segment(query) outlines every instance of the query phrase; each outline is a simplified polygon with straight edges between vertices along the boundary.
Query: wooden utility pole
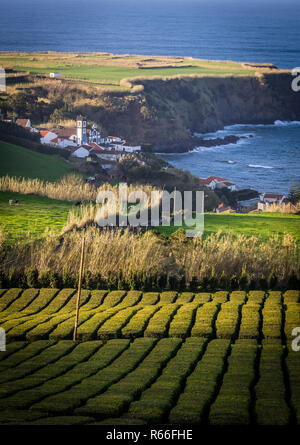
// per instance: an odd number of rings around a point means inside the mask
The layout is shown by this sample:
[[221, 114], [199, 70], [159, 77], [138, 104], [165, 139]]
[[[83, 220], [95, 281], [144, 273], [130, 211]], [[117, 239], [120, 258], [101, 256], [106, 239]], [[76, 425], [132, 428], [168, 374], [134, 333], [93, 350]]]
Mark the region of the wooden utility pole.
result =
[[82, 278], [83, 272], [84, 259], [85, 247], [85, 236], [82, 237], [81, 256], [79, 274], [78, 292], [77, 297], [76, 306], [75, 323], [74, 328], [73, 341], [75, 342], [77, 338], [77, 333], [79, 314], [80, 301], [81, 293]]

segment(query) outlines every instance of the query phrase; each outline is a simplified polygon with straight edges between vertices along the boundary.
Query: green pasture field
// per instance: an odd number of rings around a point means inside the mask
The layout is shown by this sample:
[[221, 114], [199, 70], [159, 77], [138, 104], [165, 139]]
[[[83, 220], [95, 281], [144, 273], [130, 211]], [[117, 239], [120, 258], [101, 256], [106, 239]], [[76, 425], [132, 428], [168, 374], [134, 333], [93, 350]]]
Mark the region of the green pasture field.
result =
[[[41, 238], [47, 228], [59, 233], [67, 222], [68, 211], [72, 208], [73, 203], [62, 201], [31, 195], [22, 195], [17, 193], [7, 192], [0, 192], [0, 228], [6, 233], [10, 235], [11, 240], [22, 239], [28, 234], [35, 238]], [[10, 206], [9, 199], [15, 200], [19, 200], [19, 204]]]
[[[68, 213], [74, 204], [69, 202], [55, 200], [44, 197], [7, 192], [0, 192], [0, 228], [5, 232], [9, 232], [13, 239], [19, 239], [31, 232], [34, 237], [40, 237], [47, 228], [59, 233], [66, 223]], [[300, 241], [300, 215], [273, 213], [266, 212], [259, 214], [205, 214], [205, 219], [204, 236], [220, 231], [225, 234], [242, 234], [248, 236], [256, 236], [266, 241], [273, 235], [277, 234], [281, 237], [286, 233], [290, 234], [298, 241]], [[169, 227], [161, 227], [154, 228], [156, 232], [170, 236], [179, 229], [173, 226]], [[17, 206], [8, 206], [9, 199], [19, 200], [20, 204]]]
[[[206, 213], [204, 216], [204, 235], [206, 235], [220, 231], [223, 233], [235, 235], [257, 236], [264, 240], [268, 239], [274, 235], [278, 235], [281, 237], [286, 233], [288, 233], [294, 237], [297, 241], [300, 241], [300, 215], [265, 212], [252, 214], [224, 214]], [[176, 232], [179, 228], [172, 225], [169, 227], [160, 227], [154, 229], [163, 234], [170, 235]], [[184, 226], [185, 230], [190, 228]]]
[[0, 141], [0, 176], [6, 176], [6, 175], [19, 177], [32, 178], [36, 178], [49, 181], [55, 181], [70, 173], [74, 172], [74, 168], [61, 158], [32, 151], [28, 149], [5, 142]]
[[[94, 82], [105, 85], [119, 85], [121, 80], [125, 78], [144, 77], [151, 77], [155, 76], [166, 77], [171, 76], [193, 74], [213, 76], [254, 76], [256, 69], [252, 68], [244, 68], [241, 64], [228, 61], [224, 62], [193, 59], [184, 59], [179, 61], [173, 60], [168, 63], [168, 58], [163, 59], [169, 67], [161, 66], [160, 62], [163, 58], [152, 57], [154, 67], [146, 67], [150, 65], [144, 64], [143, 56], [106, 56], [99, 54], [74, 54], [70, 53], [59, 56], [59, 54], [23, 54], [19, 55], [15, 53], [0, 53], [0, 65], [18, 71], [24, 71], [36, 74], [44, 74], [48, 75], [51, 72], [60, 72], [64, 77]], [[141, 62], [139, 68], [135, 63]]]
[[0, 352], [0, 424], [65, 425], [93, 424], [108, 425], [236, 425], [300, 425], [300, 402], [299, 395], [300, 355], [292, 349], [292, 329], [300, 323], [299, 291], [250, 291], [218, 292], [214, 294], [165, 292], [151, 299], [152, 294], [133, 291], [83, 291], [79, 316], [78, 341], [72, 342], [74, 323], [76, 295], [75, 289], [0, 289], [0, 326], [6, 330], [7, 350]]

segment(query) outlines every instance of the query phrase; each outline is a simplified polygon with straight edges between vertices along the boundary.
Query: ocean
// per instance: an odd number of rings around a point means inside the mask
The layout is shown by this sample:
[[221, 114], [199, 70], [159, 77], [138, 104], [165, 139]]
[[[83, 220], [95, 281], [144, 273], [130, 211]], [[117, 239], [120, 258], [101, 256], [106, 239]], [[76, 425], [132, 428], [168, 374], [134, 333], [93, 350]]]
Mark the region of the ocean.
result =
[[287, 122], [277, 121], [272, 125], [235, 125], [226, 127], [222, 130], [212, 133], [198, 135], [205, 139], [235, 135], [241, 138], [238, 143], [215, 147], [197, 147], [193, 151], [185, 153], [160, 155], [167, 161], [176, 167], [181, 168], [203, 178], [213, 175], [225, 178], [237, 185], [239, 189], [246, 188], [251, 188], [261, 192], [272, 192], [288, 194], [293, 180], [296, 186], [300, 178], [300, 122]]
[[[187, 56], [206, 59], [272, 63], [281, 68], [292, 68], [300, 66], [300, 0], [100, 0], [0, 0], [0, 51], [49, 51], [106, 52], [124, 54]], [[166, 156], [172, 164], [201, 176], [214, 175], [225, 177], [240, 187], [250, 187], [263, 191], [273, 191], [287, 193], [293, 180], [297, 181], [300, 177], [300, 124], [278, 124], [269, 126], [242, 126], [227, 128], [217, 135], [235, 134], [239, 135], [251, 133], [253, 137], [245, 138], [236, 145], [212, 148], [198, 148], [190, 153]]]
[[280, 68], [293, 68], [300, 65], [300, 0], [105, 0], [0, 0], [0, 51], [62, 51], [128, 53], [133, 54], [187, 56], [208, 59], [244, 61], [273, 63]]

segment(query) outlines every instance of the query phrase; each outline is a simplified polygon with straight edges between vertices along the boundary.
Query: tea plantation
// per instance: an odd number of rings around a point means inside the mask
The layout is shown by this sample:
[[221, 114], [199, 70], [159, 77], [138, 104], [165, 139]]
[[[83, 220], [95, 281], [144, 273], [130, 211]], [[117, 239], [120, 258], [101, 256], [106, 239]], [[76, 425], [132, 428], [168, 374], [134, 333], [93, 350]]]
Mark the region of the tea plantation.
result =
[[242, 291], [207, 293], [178, 292], [101, 291], [82, 290], [77, 342], [72, 342], [76, 299], [76, 289], [4, 289], [0, 290], [0, 325], [6, 332], [7, 350], [0, 353], [0, 424], [67, 425], [80, 424], [125, 425], [159, 424], [182, 425], [204, 424], [217, 425], [285, 425], [300, 424], [300, 353], [292, 350], [292, 330], [300, 325], [299, 291]]

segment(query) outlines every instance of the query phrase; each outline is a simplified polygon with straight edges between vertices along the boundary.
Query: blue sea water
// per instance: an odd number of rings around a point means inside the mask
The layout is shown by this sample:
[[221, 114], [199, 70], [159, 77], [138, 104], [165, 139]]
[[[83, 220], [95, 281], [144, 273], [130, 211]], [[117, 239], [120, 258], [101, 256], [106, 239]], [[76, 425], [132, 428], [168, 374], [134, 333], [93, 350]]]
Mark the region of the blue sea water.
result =
[[[300, 66], [300, 0], [85, 0], [0, 0], [0, 51], [95, 51], [125, 54], [188, 56], [216, 60], [228, 60], [273, 63], [280, 68], [292, 68]], [[201, 147], [191, 153], [167, 156], [174, 165], [203, 176], [212, 175], [224, 176], [241, 187], [249, 186], [264, 191], [288, 192], [292, 179], [299, 180], [300, 152], [300, 124], [256, 127], [251, 126], [230, 128], [217, 135], [252, 133], [255, 137], [246, 139], [236, 145], [206, 149]]]
[[243, 138], [236, 144], [232, 144], [216, 147], [198, 147], [189, 153], [163, 155], [162, 157], [176, 167], [181, 168], [203, 178], [213, 175], [225, 178], [236, 184], [240, 188], [252, 188], [261, 192], [267, 192], [288, 193], [293, 180], [296, 185], [300, 178], [300, 122], [286, 122], [276, 121], [274, 125], [237, 125], [229, 126], [215, 133], [202, 134], [201, 137], [205, 139], [235, 135]]

